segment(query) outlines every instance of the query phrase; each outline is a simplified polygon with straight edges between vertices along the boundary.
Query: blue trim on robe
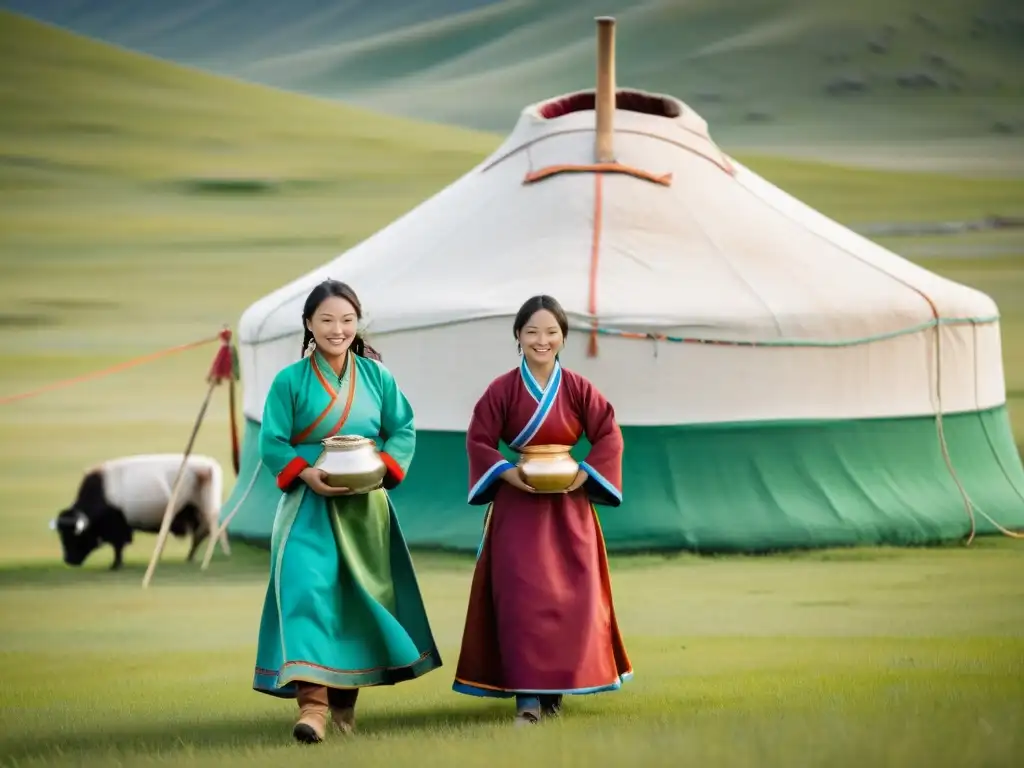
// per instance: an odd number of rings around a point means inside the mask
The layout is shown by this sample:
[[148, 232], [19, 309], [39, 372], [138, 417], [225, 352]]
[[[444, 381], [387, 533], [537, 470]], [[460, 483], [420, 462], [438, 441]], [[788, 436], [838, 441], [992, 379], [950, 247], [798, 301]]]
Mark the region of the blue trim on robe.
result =
[[[511, 449], [518, 450], [528, 444], [539, 431], [552, 409], [559, 392], [562, 379], [562, 368], [556, 359], [554, 368], [536, 408], [534, 413], [522, 430], [510, 444]], [[536, 384], [524, 361], [521, 366], [524, 378], [524, 382], [529, 390], [530, 386], [525, 377], [529, 376], [535, 386]]]
[[[539, 402], [544, 394], [544, 390], [537, 381], [528, 367], [525, 356], [521, 359], [520, 368], [520, 373], [524, 384], [528, 392], [535, 401]], [[558, 365], [557, 358], [555, 362], [556, 368]]]
[[499, 478], [501, 473], [516, 466], [503, 458], [490, 467], [471, 488], [468, 497], [468, 503], [472, 505], [476, 505], [490, 501], [481, 497]]
[[632, 679], [634, 673], [628, 672], [619, 677], [615, 682], [604, 686], [598, 686], [587, 688], [556, 690], [529, 689], [525, 690], [499, 690], [479, 687], [456, 681], [452, 687], [454, 692], [485, 698], [513, 698], [517, 696], [544, 695], [584, 695], [615, 691], [621, 689], [622, 685]]
[[617, 489], [594, 468], [585, 461], [580, 463], [580, 468], [587, 473], [588, 477], [586, 484], [588, 493], [594, 503], [617, 507], [622, 503], [622, 493]]

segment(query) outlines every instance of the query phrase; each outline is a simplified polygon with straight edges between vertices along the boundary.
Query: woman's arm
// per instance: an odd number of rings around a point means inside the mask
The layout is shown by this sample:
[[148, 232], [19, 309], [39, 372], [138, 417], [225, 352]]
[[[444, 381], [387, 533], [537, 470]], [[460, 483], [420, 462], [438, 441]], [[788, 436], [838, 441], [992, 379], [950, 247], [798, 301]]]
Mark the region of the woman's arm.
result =
[[498, 449], [504, 416], [504, 410], [497, 383], [493, 382], [475, 405], [467, 432], [467, 451], [469, 467], [469, 489], [468, 502], [472, 505], [484, 505], [493, 501], [501, 480], [506, 479], [514, 485], [517, 478], [509, 477], [516, 472], [515, 466]]
[[291, 370], [287, 368], [279, 372], [272, 383], [265, 402], [259, 438], [259, 450], [263, 463], [276, 477], [278, 487], [286, 492], [292, 489], [300, 474], [304, 469], [310, 466], [308, 462], [300, 456], [291, 442], [295, 418], [291, 382]]
[[616, 421], [614, 408], [595, 386], [583, 377], [579, 377], [580, 390], [579, 397], [580, 415], [586, 437], [592, 446], [585, 460], [580, 463], [580, 469], [588, 475], [583, 485], [594, 503], [618, 507], [622, 501], [622, 458], [624, 445], [620, 428]]
[[413, 408], [388, 369], [381, 365], [380, 369], [382, 378], [381, 429], [383, 440], [381, 455], [387, 469], [383, 484], [387, 490], [398, 486], [404, 479], [415, 453], [416, 439]]

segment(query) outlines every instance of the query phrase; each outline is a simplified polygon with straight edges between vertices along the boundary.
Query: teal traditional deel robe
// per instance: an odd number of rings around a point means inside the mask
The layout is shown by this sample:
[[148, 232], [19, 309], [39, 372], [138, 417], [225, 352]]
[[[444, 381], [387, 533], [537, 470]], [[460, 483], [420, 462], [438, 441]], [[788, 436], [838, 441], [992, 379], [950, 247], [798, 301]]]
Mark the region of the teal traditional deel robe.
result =
[[[272, 529], [270, 577], [261, 620], [253, 688], [258, 691], [283, 698], [295, 698], [297, 680], [343, 688], [394, 684], [420, 676], [442, 665], [430, 626], [406, 543], [387, 491], [403, 481], [415, 449], [414, 412], [389, 371], [379, 362], [349, 353], [341, 377], [336, 375], [318, 351], [278, 372], [267, 396], [260, 435], [260, 454], [283, 492]], [[323, 438], [341, 434], [375, 438], [387, 468], [383, 488], [358, 496], [323, 497], [313, 491], [298, 477], [303, 469], [314, 464], [321, 453]]]

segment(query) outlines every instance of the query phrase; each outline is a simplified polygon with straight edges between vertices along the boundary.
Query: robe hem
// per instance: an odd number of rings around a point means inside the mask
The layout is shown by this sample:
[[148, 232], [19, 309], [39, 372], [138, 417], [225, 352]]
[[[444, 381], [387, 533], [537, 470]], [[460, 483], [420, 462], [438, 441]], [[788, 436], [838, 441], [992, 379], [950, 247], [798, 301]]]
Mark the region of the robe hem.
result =
[[[275, 670], [259, 665], [260, 649], [258, 642], [257, 657], [252, 686], [255, 691], [279, 698], [297, 698], [297, 682], [306, 682], [338, 688], [353, 688], [391, 685], [418, 678], [444, 665], [424, 611], [423, 618], [426, 622], [429, 639], [424, 640], [427, 650], [416, 649], [420, 655], [407, 664], [394, 666], [381, 666], [358, 669], [341, 669], [329, 667], [304, 659], [288, 660]], [[278, 615], [277, 632], [283, 658], [288, 658], [286, 637], [280, 622], [281, 611], [280, 600], [282, 565], [294, 523], [307, 488], [300, 488], [296, 494], [282, 496], [279, 505], [289, 505], [283, 515], [280, 506], [275, 518], [275, 531], [280, 530], [276, 566], [274, 570], [274, 589]], [[402, 542], [407, 559], [410, 555], [393, 506], [385, 491], [381, 491], [387, 504], [392, 535]], [[412, 575], [419, 602], [422, 607], [422, 599], [413, 568]], [[344, 557], [337, 547], [337, 538], [335, 544], [338, 558]], [[370, 596], [379, 605], [390, 612], [388, 608]], [[260, 638], [262, 642], [263, 625], [261, 620]], [[403, 624], [402, 629], [408, 634], [409, 630]]]
[[295, 698], [297, 694], [296, 682], [308, 682], [334, 688], [356, 688], [394, 685], [420, 677], [442, 666], [440, 654], [435, 647], [410, 664], [394, 667], [385, 667], [367, 670], [332, 670], [311, 662], [298, 661], [288, 662], [277, 672], [257, 667], [253, 679], [253, 690], [279, 698]]
[[622, 674], [613, 682], [607, 685], [570, 689], [537, 689], [533, 688], [513, 689], [498, 688], [476, 684], [458, 679], [453, 683], [452, 690], [457, 693], [484, 698], [512, 698], [516, 696], [531, 695], [587, 695], [620, 690], [625, 682], [629, 682], [633, 676], [632, 670]]

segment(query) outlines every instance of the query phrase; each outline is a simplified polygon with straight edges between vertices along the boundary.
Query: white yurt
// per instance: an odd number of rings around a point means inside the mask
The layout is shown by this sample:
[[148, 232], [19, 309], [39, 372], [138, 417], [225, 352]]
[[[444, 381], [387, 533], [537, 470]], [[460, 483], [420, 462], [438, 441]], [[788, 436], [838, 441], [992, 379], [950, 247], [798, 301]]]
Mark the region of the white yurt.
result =
[[407, 481], [391, 494], [410, 544], [473, 551], [480, 541], [482, 510], [467, 505], [468, 478], [464, 438], [472, 407], [491, 379], [519, 364], [511, 321], [523, 301], [540, 292], [558, 298], [573, 322], [562, 363], [589, 378], [613, 403], [624, 434], [624, 504], [599, 513], [611, 551], [674, 549], [724, 552], [861, 544], [934, 542], [1024, 525], [1024, 473], [1008, 422], [997, 307], [988, 296], [925, 270], [830, 220], [724, 154], [695, 110], [673, 97], [615, 88], [608, 33], [604, 38], [597, 88], [526, 106], [512, 132], [492, 155], [438, 194], [339, 257], [256, 301], [241, 317], [239, 340], [246, 427], [242, 472], [223, 512], [233, 536], [261, 542], [268, 540], [279, 490], [259, 461], [256, 439], [266, 393], [276, 373], [301, 353], [303, 299], [317, 282], [330, 277], [352, 284], [364, 305], [367, 334], [415, 408], [419, 444]]

